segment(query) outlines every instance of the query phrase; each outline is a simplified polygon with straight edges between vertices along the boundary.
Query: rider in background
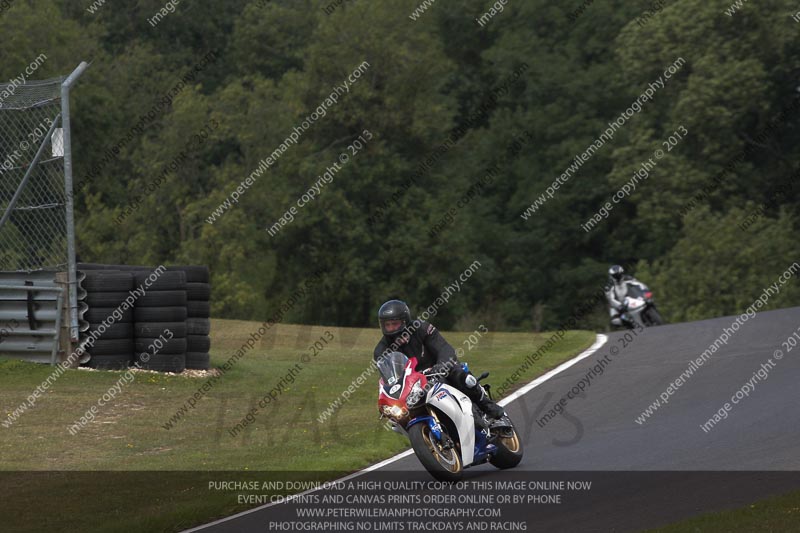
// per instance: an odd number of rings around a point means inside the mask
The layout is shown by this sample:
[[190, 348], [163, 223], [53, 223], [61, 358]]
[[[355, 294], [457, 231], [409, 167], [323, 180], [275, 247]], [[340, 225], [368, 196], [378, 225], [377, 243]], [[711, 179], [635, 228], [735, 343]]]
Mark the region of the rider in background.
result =
[[415, 321], [418, 327], [412, 327], [411, 313], [406, 303], [399, 300], [389, 300], [382, 305], [378, 312], [379, 323], [383, 336], [373, 352], [375, 361], [383, 355], [395, 351], [401, 352], [410, 358], [417, 357], [417, 371], [435, 367], [439, 370], [447, 372], [446, 379], [447, 383], [461, 391], [490, 418], [502, 418], [505, 414], [503, 408], [489, 398], [483, 388], [472, 374], [463, 370], [462, 365], [458, 362], [456, 352], [433, 325], [425, 321]]
[[619, 265], [614, 265], [609, 268], [609, 283], [605, 294], [609, 304], [609, 312], [612, 326], [624, 326], [620, 316], [627, 311], [624, 300], [628, 292], [628, 287], [629, 283], [639, 283], [636, 279], [629, 275], [625, 275], [623, 267]]

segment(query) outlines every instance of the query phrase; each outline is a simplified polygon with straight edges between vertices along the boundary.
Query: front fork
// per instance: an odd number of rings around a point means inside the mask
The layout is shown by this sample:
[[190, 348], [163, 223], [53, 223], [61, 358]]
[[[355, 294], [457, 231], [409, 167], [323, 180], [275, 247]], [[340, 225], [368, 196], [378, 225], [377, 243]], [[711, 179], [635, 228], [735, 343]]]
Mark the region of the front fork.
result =
[[448, 449], [453, 447], [453, 441], [447, 434], [443, 433], [441, 424], [435, 411], [430, 409], [429, 408], [427, 416], [422, 416], [412, 419], [407, 425], [406, 430], [416, 423], [427, 423], [429, 426], [431, 434], [442, 447], [444, 449]]

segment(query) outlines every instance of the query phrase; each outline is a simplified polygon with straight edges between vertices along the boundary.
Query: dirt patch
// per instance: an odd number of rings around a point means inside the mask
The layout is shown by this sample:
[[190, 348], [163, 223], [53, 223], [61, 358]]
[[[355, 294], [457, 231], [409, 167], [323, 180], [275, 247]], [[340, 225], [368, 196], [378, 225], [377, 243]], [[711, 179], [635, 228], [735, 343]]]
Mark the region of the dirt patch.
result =
[[106, 372], [121, 373], [126, 371], [130, 371], [134, 373], [143, 373], [159, 375], [174, 376], [178, 376], [190, 378], [205, 378], [222, 375], [222, 372], [216, 368], [211, 368], [207, 370], [187, 369], [180, 373], [166, 372], [142, 369], [131, 367], [125, 370], [100, 370], [87, 367], [79, 367], [78, 370], [93, 372]]

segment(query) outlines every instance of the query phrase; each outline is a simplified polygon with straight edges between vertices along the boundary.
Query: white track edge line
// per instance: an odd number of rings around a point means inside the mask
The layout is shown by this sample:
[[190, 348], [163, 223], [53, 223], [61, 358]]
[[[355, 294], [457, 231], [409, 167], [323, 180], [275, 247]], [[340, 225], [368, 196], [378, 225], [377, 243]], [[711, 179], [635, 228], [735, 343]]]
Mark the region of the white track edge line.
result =
[[[381, 462], [370, 466], [339, 479], [323, 483], [319, 486], [297, 494], [286, 497], [283, 502], [275, 502], [241, 512], [191, 529], [185, 530], [181, 533], [189, 533], [201, 530], [255, 512], [277, 505], [288, 503], [293, 499], [315, 492], [333, 484], [343, 482], [368, 472], [374, 471], [408, 456], [413, 454], [413, 449], [409, 449]], [[522, 387], [511, 395], [498, 402], [500, 406], [505, 406], [551, 378], [590, 356], [602, 347], [607, 341], [608, 337], [603, 334], [597, 334], [595, 342], [584, 351]]]
[[502, 406], [506, 405], [558, 374], [574, 365], [593, 354], [603, 346], [607, 342], [608, 336], [601, 334], [597, 334], [596, 341], [588, 348], [573, 358], [565, 362], [541, 376], [532, 381], [515, 392], [511, 395], [499, 401], [498, 404]]

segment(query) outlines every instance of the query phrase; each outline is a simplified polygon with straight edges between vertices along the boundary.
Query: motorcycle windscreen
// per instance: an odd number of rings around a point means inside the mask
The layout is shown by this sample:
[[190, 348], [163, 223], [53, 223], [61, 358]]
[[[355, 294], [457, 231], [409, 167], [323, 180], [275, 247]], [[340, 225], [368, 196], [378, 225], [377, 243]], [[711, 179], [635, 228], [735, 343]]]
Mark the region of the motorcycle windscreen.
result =
[[632, 284], [628, 284], [627, 289], [627, 296], [633, 298], [644, 298], [644, 291], [637, 285]]
[[385, 385], [389, 387], [402, 382], [408, 360], [407, 356], [400, 352], [392, 352], [382, 356], [377, 361], [377, 367]]

